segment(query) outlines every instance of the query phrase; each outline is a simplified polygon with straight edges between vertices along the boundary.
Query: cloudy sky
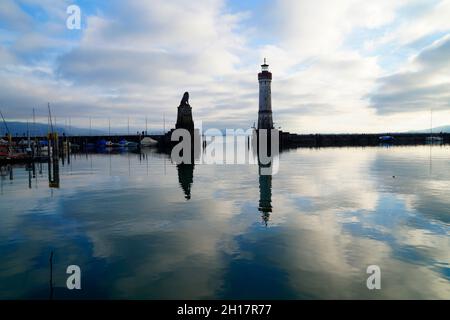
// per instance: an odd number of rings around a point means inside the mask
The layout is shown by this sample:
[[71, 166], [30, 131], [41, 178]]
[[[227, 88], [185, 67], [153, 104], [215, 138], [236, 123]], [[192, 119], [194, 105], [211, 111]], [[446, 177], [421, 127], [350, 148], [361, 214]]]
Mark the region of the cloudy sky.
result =
[[[234, 128], [248, 128], [256, 121], [258, 101], [257, 75], [263, 58], [267, 57], [274, 79], [272, 83], [274, 122], [285, 130], [302, 133], [331, 132], [382, 132], [429, 128], [431, 108], [435, 126], [450, 124], [450, 0], [380, 0], [369, 2], [361, 0], [313, 1], [283, 0], [246, 0], [242, 1], [206, 0], [187, 1], [183, 0], [110, 0], [106, 1], [80, 0], [1, 0], [0, 8], [0, 107], [8, 120], [29, 120], [35, 107], [39, 120], [46, 121], [46, 103], [50, 102], [58, 123], [87, 127], [91, 116], [94, 127], [107, 127], [109, 117], [114, 127], [125, 127], [129, 116], [133, 127], [142, 129], [148, 116], [150, 129], [161, 129], [164, 115], [168, 126], [173, 126], [177, 107], [184, 91], [190, 92], [195, 120], [203, 120], [203, 127]], [[71, 30], [66, 27], [67, 6], [77, 4], [81, 10], [81, 30]]]

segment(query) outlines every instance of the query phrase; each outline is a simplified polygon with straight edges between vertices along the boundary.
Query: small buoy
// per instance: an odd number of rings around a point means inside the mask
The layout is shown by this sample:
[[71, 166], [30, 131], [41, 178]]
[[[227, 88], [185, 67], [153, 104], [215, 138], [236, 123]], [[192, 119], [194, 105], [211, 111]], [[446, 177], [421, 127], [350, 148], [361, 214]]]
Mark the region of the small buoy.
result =
[[395, 175], [391, 177], [395, 179], [397, 177]]

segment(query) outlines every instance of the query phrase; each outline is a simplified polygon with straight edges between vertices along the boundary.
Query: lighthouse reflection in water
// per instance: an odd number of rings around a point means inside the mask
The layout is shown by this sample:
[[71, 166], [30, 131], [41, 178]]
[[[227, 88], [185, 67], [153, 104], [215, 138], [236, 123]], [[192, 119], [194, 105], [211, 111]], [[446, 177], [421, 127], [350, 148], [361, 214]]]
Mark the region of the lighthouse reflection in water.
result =
[[266, 226], [268, 224], [272, 210], [272, 175], [261, 174], [261, 163], [259, 166], [259, 194], [260, 196], [258, 210], [260, 211], [262, 219]]

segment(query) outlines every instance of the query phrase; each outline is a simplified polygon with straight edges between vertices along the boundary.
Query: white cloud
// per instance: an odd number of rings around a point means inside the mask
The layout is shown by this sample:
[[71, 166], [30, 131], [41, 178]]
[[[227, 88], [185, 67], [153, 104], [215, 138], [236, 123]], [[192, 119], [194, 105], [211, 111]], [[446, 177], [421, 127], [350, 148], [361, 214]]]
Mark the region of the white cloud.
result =
[[412, 4], [418, 5], [417, 13], [413, 16], [408, 17], [402, 20], [398, 27], [393, 30], [384, 37], [380, 39], [380, 43], [394, 42], [398, 45], [405, 45], [410, 44], [427, 36], [442, 32], [448, 32], [450, 29], [450, 21], [449, 17], [450, 7], [450, 0], [442, 0], [433, 5], [429, 5], [429, 1], [412, 1]]
[[[90, 11], [82, 9], [86, 24], [78, 38], [64, 29], [65, 3], [55, 6], [46, 0], [41, 6], [49, 17], [46, 22], [32, 21], [34, 29], [21, 32], [9, 46], [3, 45], [0, 55], [3, 67], [0, 78], [5, 80], [22, 76], [20, 85], [9, 89], [16, 92], [0, 93], [8, 104], [6, 110], [10, 118], [22, 118], [31, 101], [39, 103], [64, 97], [66, 107], [61, 109], [62, 117], [80, 115], [79, 105], [92, 106], [92, 112], [111, 110], [113, 116], [124, 110], [137, 120], [149, 115], [159, 119], [164, 112], [169, 116], [174, 113], [182, 92], [190, 91], [195, 117], [217, 127], [248, 127], [255, 121], [257, 113], [258, 86], [256, 75], [263, 57], [267, 57], [274, 75], [273, 88], [274, 120], [286, 130], [297, 132], [340, 132], [400, 130], [405, 126], [413, 125], [414, 113], [407, 114], [412, 122], [400, 124], [397, 118], [370, 107], [369, 97], [376, 97], [377, 79], [386, 79], [385, 63], [393, 58], [399, 59], [396, 52], [379, 51], [384, 44], [394, 42], [412, 42], [412, 38], [403, 31], [407, 24], [420, 31], [413, 34], [432, 34], [448, 28], [442, 14], [449, 11], [446, 0], [437, 5], [427, 4], [420, 19], [413, 21], [398, 10], [417, 6], [418, 1], [380, 1], [369, 3], [359, 0], [323, 1], [303, 1], [279, 0], [260, 17], [251, 12], [231, 12], [227, 2], [221, 0], [188, 2], [182, 1], [137, 1], [109, 1], [107, 7], [98, 7]], [[447, 89], [438, 85], [446, 82], [444, 72], [429, 69], [437, 90]], [[400, 65], [401, 69], [422, 68], [423, 61], [410, 58], [414, 63]], [[19, 10], [20, 6], [9, 6], [24, 16], [17, 21], [26, 21], [32, 17]], [[421, 94], [420, 90], [408, 93], [405, 103], [415, 95]], [[442, 112], [442, 122], [450, 121], [446, 114]], [[392, 113], [399, 111], [392, 105], [388, 111]], [[417, 80], [404, 76], [402, 82]], [[24, 78], [22, 70], [32, 70]], [[422, 108], [418, 100], [415, 110]], [[11, 23], [9, 27], [12, 31], [16, 27]], [[25, 86], [34, 89], [24, 91]], [[31, 4], [28, 0], [19, 3]]]
[[340, 0], [331, 2], [326, 0], [310, 1], [280, 0], [275, 11], [275, 22], [282, 45], [288, 50], [294, 50], [297, 56], [304, 57], [308, 57], [332, 53], [341, 47], [349, 34], [356, 28], [367, 28], [371, 29], [383, 26], [391, 22], [395, 17], [395, 11], [405, 3], [405, 1], [389, 1], [385, 0], [368, 3], [360, 0]]
[[448, 58], [450, 55], [450, 34], [436, 41], [430, 46], [423, 50], [405, 67], [406, 71], [399, 72], [380, 79], [378, 91], [369, 97], [373, 107], [380, 113], [396, 113], [428, 110], [432, 109], [439, 110], [448, 110], [450, 107], [450, 61]]
[[32, 20], [26, 13], [22, 11], [19, 5], [15, 1], [11, 0], [4, 0], [0, 2], [0, 21], [8, 25], [11, 31], [24, 31], [29, 30]]

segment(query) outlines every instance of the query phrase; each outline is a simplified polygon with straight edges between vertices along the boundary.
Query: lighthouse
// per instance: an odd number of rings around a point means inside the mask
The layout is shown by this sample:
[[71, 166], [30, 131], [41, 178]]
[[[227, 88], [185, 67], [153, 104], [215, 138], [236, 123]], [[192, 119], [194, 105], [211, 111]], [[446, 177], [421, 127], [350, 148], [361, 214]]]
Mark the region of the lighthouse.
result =
[[265, 64], [261, 65], [262, 71], [258, 74], [259, 88], [259, 101], [258, 124], [258, 129], [273, 129], [272, 109], [271, 102], [271, 88], [272, 74], [269, 70], [269, 66], [266, 62], [266, 60], [264, 57], [264, 63]]

